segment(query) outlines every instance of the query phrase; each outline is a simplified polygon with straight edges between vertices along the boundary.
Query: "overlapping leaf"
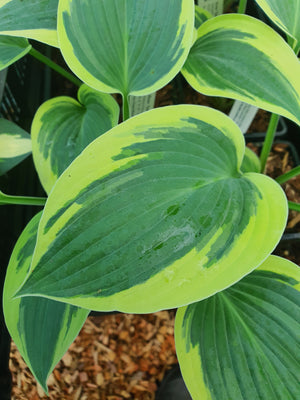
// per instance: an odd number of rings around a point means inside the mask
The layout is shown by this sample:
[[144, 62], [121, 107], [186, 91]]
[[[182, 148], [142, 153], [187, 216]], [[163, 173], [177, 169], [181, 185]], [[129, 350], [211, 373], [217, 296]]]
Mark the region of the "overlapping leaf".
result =
[[254, 172], [259, 173], [261, 169], [261, 166], [259, 158], [257, 156], [250, 148], [246, 147], [245, 149], [245, 153], [243, 161], [241, 167], [241, 171], [244, 172]]
[[272, 29], [260, 21], [245, 15], [228, 14], [213, 18], [202, 24], [198, 30], [198, 37], [191, 50], [182, 71], [184, 76], [194, 89], [205, 94], [234, 98], [267, 110], [287, 117], [299, 124], [300, 120], [300, 64], [295, 54], [284, 40]]
[[59, 97], [46, 101], [38, 110], [34, 118], [31, 131], [33, 147], [33, 156], [36, 169], [46, 192], [49, 193], [57, 179], [61, 174], [89, 143], [110, 129], [118, 123], [119, 112], [119, 108], [115, 100], [110, 95], [97, 92], [83, 84], [78, 91], [78, 98], [79, 102], [69, 97]]
[[185, 382], [194, 400], [243, 400], [247, 399], [256, 400], [282, 399], [293, 400], [298, 399], [299, 383], [300, 348], [299, 344], [300, 326], [299, 320], [300, 310], [299, 290], [300, 286], [300, 267], [285, 259], [270, 256], [259, 268], [231, 287], [207, 299], [178, 310], [175, 322], [175, 338], [177, 355]]
[[186, 58], [192, 42], [194, 15], [194, 0], [175, 0], [171, 2], [166, 2], [159, 0], [128, 0], [120, 2], [119, 0], [91, 0], [87, 2], [79, 0], [61, 0], [59, 4], [58, 19], [58, 32], [61, 50], [69, 66], [78, 77], [90, 86], [104, 92], [121, 92], [126, 98], [129, 94], [138, 96], [152, 93], [166, 84], [179, 72]]
[[26, 158], [31, 152], [31, 148], [32, 148], [30, 135], [25, 131], [21, 128], [12, 122], [4, 119], [0, 119], [0, 176], [7, 172]]
[[200, 6], [195, 5], [195, 22], [194, 24], [196, 29], [197, 29], [206, 21], [211, 18], [212, 18], [212, 14], [208, 11], [199, 7]]
[[0, 34], [3, 34], [13, 36], [19, 36], [34, 39], [50, 45], [58, 47], [56, 26], [57, 24], [57, 14], [58, 0], [0, 0]]
[[300, 42], [300, 4], [299, 0], [255, 0], [263, 10], [275, 24], [276, 24], [285, 32]]
[[4, 69], [18, 60], [27, 54], [31, 50], [31, 46], [25, 38], [16, 37], [12, 37], [4, 35], [0, 35], [0, 71]]
[[18, 240], [10, 260], [5, 281], [3, 300], [4, 314], [7, 327], [22, 356], [36, 378], [47, 393], [47, 387], [46, 382], [49, 375], [57, 363], [61, 358], [77, 335], [85, 320], [88, 314], [88, 310], [84, 310], [79, 308], [55, 301], [37, 297], [29, 297], [13, 300], [12, 297], [25, 278], [30, 266], [31, 260], [35, 245], [38, 225], [42, 213], [39, 213], [31, 220]]
[[286, 198], [279, 185], [266, 176], [253, 173], [241, 174], [239, 170], [244, 154], [244, 139], [237, 125], [222, 113], [205, 107], [181, 105], [152, 110], [134, 117], [103, 135], [91, 143], [59, 178], [50, 194], [42, 218], [30, 275], [18, 295], [36, 294], [66, 301], [79, 306], [105, 311], [150, 312], [165, 308], [172, 308], [204, 298], [230, 285], [252, 270], [266, 258], [278, 241], [286, 223], [287, 205]]

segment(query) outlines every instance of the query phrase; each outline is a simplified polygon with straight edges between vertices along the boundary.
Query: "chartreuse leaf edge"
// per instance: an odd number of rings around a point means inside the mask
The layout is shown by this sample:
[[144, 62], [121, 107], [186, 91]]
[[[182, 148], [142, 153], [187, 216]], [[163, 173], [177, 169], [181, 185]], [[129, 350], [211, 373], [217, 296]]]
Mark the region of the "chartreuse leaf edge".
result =
[[194, 2], [190, 0], [175, 0], [171, 2], [163, 2], [156, 0], [149, 2], [141, 2], [110, 0], [90, 0], [88, 4], [80, 0], [60, 0], [58, 10], [58, 33], [61, 51], [70, 68], [81, 80], [97, 90], [109, 93], [120, 92], [125, 98], [129, 95], [139, 96], [152, 93], [167, 84], [180, 70], [186, 58], [192, 44], [194, 19]]
[[300, 32], [299, 9], [299, 0], [255, 0], [258, 4], [273, 22], [285, 32], [289, 35], [296, 39], [299, 44], [300, 41]]
[[40, 41], [53, 46], [58, 47], [57, 33], [56, 29], [57, 21], [57, 9], [59, 0], [28, 0], [24, 1], [16, 0], [1, 0], [0, 5], [0, 12], [1, 16], [0, 23], [0, 34], [24, 37]]
[[240, 400], [249, 399], [253, 400], [280, 399], [295, 400], [299, 392], [299, 382], [297, 377], [300, 361], [299, 334], [300, 330], [299, 317], [300, 305], [299, 301], [300, 277], [300, 268], [288, 260], [275, 256], [270, 256], [260, 267], [226, 290], [200, 302], [178, 309], [175, 321], [175, 341], [177, 355], [184, 380], [194, 400]]
[[227, 97], [240, 100], [288, 118], [300, 125], [300, 63], [293, 51], [280, 35], [261, 21], [246, 15], [226, 14], [211, 19], [202, 24], [198, 30], [198, 37], [190, 51], [186, 62], [181, 72], [192, 87], [196, 90], [207, 95]]
[[29, 43], [27, 39], [20, 37], [12, 37], [5, 35], [0, 35], [0, 71], [6, 68], [26, 55], [30, 51], [32, 47]]
[[31, 260], [36, 241], [37, 231], [42, 212], [39, 212], [27, 225], [19, 238], [11, 256], [6, 276], [3, 295], [3, 308], [6, 324], [10, 334], [26, 363], [47, 394], [47, 379], [55, 366], [57, 364], [79, 332], [88, 315], [89, 311], [63, 303], [43, 298], [31, 297], [12, 299], [12, 296], [16, 290], [22, 283], [30, 267]]
[[132, 118], [93, 141], [74, 161], [57, 181], [48, 199], [39, 229], [36, 249], [28, 279], [17, 295], [36, 295], [57, 299], [86, 308], [105, 311], [117, 310], [127, 312], [153, 312], [161, 309], [178, 307], [207, 297], [229, 286], [253, 270], [267, 257], [277, 244], [285, 227], [287, 215], [287, 200], [279, 185], [266, 176], [254, 173], [241, 174], [239, 170], [244, 154], [244, 138], [238, 127], [224, 114], [206, 107], [183, 105], [155, 109]]
[[55, 97], [43, 103], [37, 111], [34, 117], [31, 129], [33, 158], [37, 172], [46, 192], [50, 192], [57, 179], [68, 166], [90, 142], [110, 129], [118, 123], [119, 115], [119, 107], [116, 101], [110, 95], [96, 91], [83, 84], [78, 91], [78, 101], [70, 97], [64, 96]]

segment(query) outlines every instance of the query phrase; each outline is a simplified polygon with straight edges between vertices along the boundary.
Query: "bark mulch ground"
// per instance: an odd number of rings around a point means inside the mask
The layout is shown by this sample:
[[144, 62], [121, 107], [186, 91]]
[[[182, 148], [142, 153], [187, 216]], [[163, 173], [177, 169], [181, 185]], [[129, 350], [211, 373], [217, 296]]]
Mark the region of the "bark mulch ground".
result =
[[[162, 311], [157, 313], [144, 315], [118, 314], [101, 317], [89, 317], [78, 336], [51, 375], [48, 382], [50, 399], [69, 400], [121, 400], [125, 399], [150, 400], [155, 399], [155, 392], [167, 369], [177, 362], [175, 351], [174, 336], [174, 323], [175, 311]], [[12, 400], [31, 400], [48, 399], [34, 379], [26, 366], [15, 345], [12, 343], [10, 366], [13, 379], [13, 389]]]

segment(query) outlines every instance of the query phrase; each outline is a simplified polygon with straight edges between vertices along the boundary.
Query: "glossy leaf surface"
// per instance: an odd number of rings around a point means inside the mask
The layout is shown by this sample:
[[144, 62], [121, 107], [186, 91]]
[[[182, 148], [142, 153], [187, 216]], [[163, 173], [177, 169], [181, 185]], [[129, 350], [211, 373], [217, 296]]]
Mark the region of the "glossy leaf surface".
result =
[[183, 105], [151, 110], [132, 118], [116, 127], [91, 143], [59, 178], [49, 196], [41, 223], [30, 276], [18, 295], [36, 294], [62, 299], [76, 305], [102, 311], [151, 312], [166, 308], [172, 308], [204, 298], [230, 285], [252, 270], [268, 256], [280, 238], [286, 224], [287, 204], [282, 188], [268, 177], [253, 173], [241, 174], [239, 170], [244, 154], [244, 139], [237, 125], [222, 113], [206, 107]]
[[202, 24], [198, 30], [198, 37], [191, 50], [182, 71], [183, 75], [194, 89], [207, 95], [227, 97], [239, 100], [287, 117], [299, 124], [300, 120], [300, 64], [295, 54], [284, 40], [272, 29], [260, 21], [245, 15], [228, 14], [213, 18]]
[[58, 0], [0, 0], [0, 34], [3, 34], [13, 36], [19, 36], [37, 40], [50, 45], [58, 47], [56, 26], [57, 24], [57, 14]]
[[0, 118], [0, 176], [7, 172], [26, 158], [31, 152], [32, 147], [31, 143], [31, 139], [29, 134], [21, 128], [12, 122], [4, 119]]
[[194, 400], [243, 400], [247, 399], [256, 400], [278, 399], [295, 400], [299, 393], [299, 379], [300, 348], [299, 343], [300, 325], [299, 321], [300, 309], [299, 292], [300, 268], [288, 260], [271, 255], [259, 268], [231, 287], [207, 299], [178, 310], [175, 322], [175, 334], [176, 350], [184, 380]]
[[38, 110], [34, 118], [31, 131], [33, 147], [33, 156], [36, 169], [45, 190], [49, 193], [57, 179], [61, 174], [89, 143], [110, 129], [118, 123], [119, 113], [119, 109], [118, 105], [112, 96], [98, 92], [83, 84], [78, 91], [78, 101], [68, 97], [56, 97], [45, 102]]
[[31, 50], [31, 46], [25, 38], [13, 37], [8, 36], [4, 35], [0, 35], [0, 71], [4, 69], [18, 60], [27, 54]]
[[145, 95], [156, 91], [170, 81], [180, 70], [190, 49], [192, 41], [194, 18], [194, 2], [190, 0], [175, 0], [171, 2], [164, 2], [160, 0], [128, 0], [124, 1], [114, 0], [92, 0], [88, 2], [79, 0], [61, 0], [59, 4], [58, 23], [58, 31], [61, 50], [69, 66], [78, 77], [90, 86], [101, 91], [110, 93], [119, 92], [124, 96], [133, 95]]
[[255, 0], [272, 21], [276, 24], [285, 32], [296, 39], [300, 43], [300, 4], [299, 0]]
[[67, 350], [70, 345], [77, 335], [85, 320], [89, 312], [88, 310], [84, 310], [70, 305], [43, 298], [33, 297], [29, 297], [13, 300], [12, 297], [25, 278], [30, 266], [31, 260], [35, 245], [38, 226], [41, 216], [40, 212], [28, 224], [18, 240], [10, 260], [5, 281], [3, 300], [3, 305], [6, 325], [12, 338], [19, 350], [26, 363], [42, 387], [47, 391], [46, 381], [55, 366]]

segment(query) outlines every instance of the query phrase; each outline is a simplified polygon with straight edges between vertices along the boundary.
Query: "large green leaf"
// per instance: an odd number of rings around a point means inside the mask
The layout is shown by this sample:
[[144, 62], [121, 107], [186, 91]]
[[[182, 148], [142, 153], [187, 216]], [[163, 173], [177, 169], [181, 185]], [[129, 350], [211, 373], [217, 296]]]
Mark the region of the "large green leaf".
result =
[[25, 131], [21, 128], [12, 122], [4, 119], [0, 118], [0, 176], [7, 172], [26, 158], [31, 152], [32, 145], [30, 135]]
[[78, 91], [78, 98], [79, 102], [69, 97], [59, 97], [49, 100], [42, 104], [35, 115], [31, 129], [34, 163], [42, 184], [46, 192], [49, 193], [57, 179], [61, 174], [89, 143], [99, 136], [110, 129], [118, 123], [119, 113], [119, 108], [117, 102], [110, 95], [98, 92], [83, 84]]
[[12, 36], [20, 36], [37, 40], [53, 46], [58, 47], [57, 34], [56, 28], [57, 22], [57, 14], [58, 0], [0, 0], [0, 33]]
[[30, 266], [31, 260], [35, 245], [38, 226], [41, 216], [40, 212], [30, 221], [18, 240], [10, 260], [5, 281], [3, 300], [3, 305], [6, 324], [12, 338], [19, 350], [26, 363], [38, 381], [47, 393], [47, 387], [46, 382], [49, 375], [57, 363], [61, 358], [77, 335], [83, 324], [89, 312], [89, 311], [48, 299], [35, 297], [28, 297], [20, 299], [12, 299], [12, 297], [25, 278]]
[[80, 0], [61, 0], [59, 4], [58, 19], [58, 32], [61, 50], [68, 65], [79, 78], [90, 86], [104, 92], [121, 92], [124, 97], [130, 95], [145, 95], [156, 91], [170, 81], [180, 70], [186, 58], [192, 42], [194, 17], [194, 0], [174, 0], [170, 2], [158, 0], [101, 0], [92, 0], [88, 2]]
[[6, 35], [0, 35], [0, 71], [4, 69], [18, 60], [27, 54], [31, 50], [31, 46], [25, 38], [5, 36]]
[[300, 0], [255, 0], [272, 21], [276, 24], [285, 32], [300, 42]]
[[239, 171], [244, 152], [244, 139], [237, 125], [222, 113], [206, 107], [183, 105], [155, 109], [131, 118], [92, 142], [59, 178], [49, 196], [41, 222], [31, 273], [18, 295], [34, 294], [60, 299], [84, 307], [102, 311], [151, 312], [161, 309], [177, 307], [206, 297], [230, 285], [252, 270], [266, 258], [279, 240], [286, 224], [287, 202], [281, 187], [268, 177], [253, 173], [242, 175]]
[[245, 15], [228, 14], [213, 18], [202, 24], [198, 30], [198, 37], [191, 50], [182, 71], [183, 75], [194, 89], [208, 95], [228, 97], [240, 100], [275, 113], [283, 115], [300, 124], [300, 64], [295, 54], [285, 41], [272, 29], [260, 21]]
[[298, 266], [280, 257], [270, 256], [259, 268], [231, 287], [207, 299], [178, 310], [175, 322], [175, 336], [176, 350], [184, 380], [194, 400], [269, 400], [273, 399], [296, 400], [299, 396], [300, 336], [300, 301], [299, 292], [300, 270]]

